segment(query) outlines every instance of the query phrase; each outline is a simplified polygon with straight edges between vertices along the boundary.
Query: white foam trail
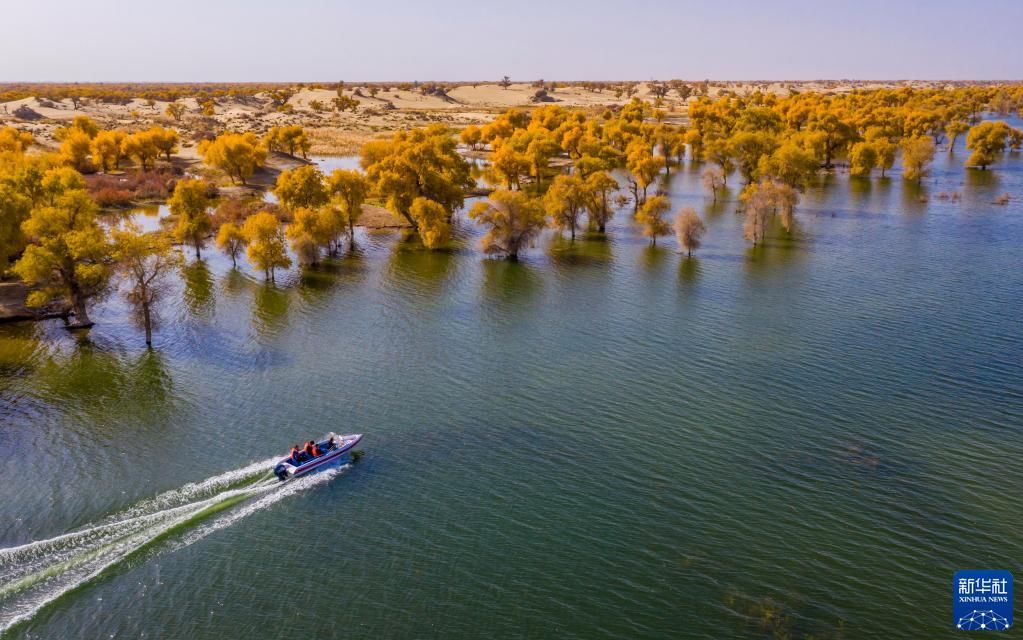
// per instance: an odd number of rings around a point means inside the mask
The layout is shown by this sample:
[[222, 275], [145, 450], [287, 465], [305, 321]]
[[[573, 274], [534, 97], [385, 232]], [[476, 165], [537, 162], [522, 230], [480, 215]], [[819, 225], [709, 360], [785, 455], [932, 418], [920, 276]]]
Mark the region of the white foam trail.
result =
[[[336, 467], [282, 483], [273, 477], [262, 479], [277, 458], [272, 458], [146, 499], [126, 510], [93, 525], [48, 539], [0, 550], [0, 634], [18, 623], [29, 619], [44, 606], [95, 578], [176, 528], [186, 526], [190, 520], [200, 519], [196, 529], [185, 534], [172, 548], [177, 550], [299, 491], [322, 484], [350, 466]], [[222, 516], [215, 513], [221, 508], [227, 508]], [[231, 509], [235, 502], [241, 502], [239, 507]], [[250, 500], [263, 493], [255, 502]]]
[[192, 544], [204, 538], [214, 532], [227, 527], [244, 518], [300, 491], [306, 490], [327, 482], [336, 476], [346, 472], [351, 466], [351, 462], [337, 467], [331, 468], [287, 482], [276, 490], [268, 493], [254, 502], [247, 503], [231, 510], [222, 516], [201, 524], [195, 529], [187, 533], [174, 548], [178, 549]]

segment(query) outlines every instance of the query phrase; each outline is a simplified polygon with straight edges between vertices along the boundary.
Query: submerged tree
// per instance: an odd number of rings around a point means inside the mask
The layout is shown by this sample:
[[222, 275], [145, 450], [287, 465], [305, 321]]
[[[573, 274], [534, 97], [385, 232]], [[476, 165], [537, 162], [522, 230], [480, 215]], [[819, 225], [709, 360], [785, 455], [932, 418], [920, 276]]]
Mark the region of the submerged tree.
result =
[[718, 191], [724, 188], [725, 184], [725, 177], [724, 173], [720, 167], [710, 167], [702, 172], [702, 182], [705, 188], [712, 193], [712, 200], [716, 204]]
[[933, 140], [928, 136], [916, 136], [902, 140], [901, 144], [903, 169], [903, 177], [908, 180], [914, 180], [919, 184], [928, 171], [928, 167], [934, 157], [935, 147]]
[[580, 219], [585, 206], [586, 197], [584, 180], [574, 175], [558, 175], [551, 184], [543, 200], [546, 210], [551, 216], [551, 225], [560, 231], [569, 230], [572, 242], [574, 242]]
[[166, 276], [181, 262], [181, 255], [173, 250], [170, 240], [162, 234], [154, 233], [143, 233], [140, 227], [130, 222], [124, 228], [113, 231], [114, 256], [118, 269], [125, 277], [127, 284], [126, 299], [133, 305], [144, 327], [146, 346], [152, 347], [152, 331], [154, 319], [154, 307], [167, 288]]
[[613, 195], [619, 188], [618, 182], [605, 171], [595, 171], [586, 177], [584, 184], [584, 206], [587, 212], [589, 224], [601, 233], [605, 233], [607, 222], [614, 216], [614, 211], [611, 205]]
[[636, 210], [646, 201], [648, 188], [658, 177], [660, 170], [660, 164], [652, 154], [649, 144], [641, 140], [637, 140], [630, 144], [626, 161], [630, 174], [629, 181], [633, 196], [633, 203]]
[[656, 246], [657, 237], [667, 235], [670, 228], [668, 222], [663, 219], [671, 208], [670, 202], [667, 197], [658, 195], [650, 198], [641, 206], [636, 216], [636, 220], [643, 225], [643, 235], [650, 238], [652, 246]]
[[877, 166], [878, 160], [877, 152], [874, 146], [868, 142], [858, 142], [852, 146], [849, 153], [850, 167], [849, 171], [851, 176], [864, 177], [869, 177], [873, 169]]
[[411, 213], [412, 204], [418, 198], [425, 198], [439, 204], [449, 217], [464, 204], [465, 191], [474, 185], [467, 162], [458, 152], [456, 143], [449, 129], [441, 125], [433, 125], [427, 128], [398, 132], [391, 140], [370, 142], [363, 146], [361, 160], [367, 179], [379, 196], [384, 199], [389, 210], [403, 217], [419, 232], [419, 224]]
[[450, 226], [448, 213], [443, 206], [436, 202], [427, 198], [421, 197], [415, 199], [409, 209], [411, 217], [415, 220], [423, 245], [429, 249], [435, 249], [446, 243], [450, 236]]
[[228, 222], [221, 225], [218, 231], [215, 241], [218, 248], [219, 248], [232, 259], [232, 264], [233, 268], [237, 268], [237, 259], [244, 251], [247, 244], [247, 240], [240, 227], [236, 224], [232, 222]]
[[178, 182], [172, 195], [168, 202], [171, 213], [177, 216], [177, 222], [173, 231], [174, 237], [178, 242], [189, 243], [194, 247], [196, 260], [201, 258], [200, 252], [212, 228], [212, 219], [209, 213], [211, 200], [208, 195], [209, 185], [202, 180], [186, 179]]
[[248, 244], [246, 252], [249, 259], [253, 266], [263, 271], [266, 279], [275, 282], [275, 268], [289, 268], [292, 262], [287, 253], [286, 247], [285, 234], [278, 218], [271, 213], [264, 211], [249, 217], [243, 225], [242, 230]]
[[798, 201], [798, 193], [788, 185], [767, 181], [749, 185], [740, 196], [745, 208], [744, 237], [755, 246], [764, 240], [767, 223], [776, 215], [780, 214], [780, 219], [782, 226], [787, 232], [791, 232], [795, 221], [794, 215], [796, 205]]
[[970, 130], [970, 127], [968, 123], [962, 120], [957, 119], [950, 122], [945, 129], [945, 134], [949, 141], [948, 146], [948, 153], [952, 153], [956, 142], [959, 137]]
[[697, 249], [701, 246], [703, 236], [706, 230], [705, 225], [693, 207], [685, 207], [678, 213], [674, 224], [676, 237], [680, 246], [686, 251], [688, 256], [692, 256], [693, 251]]
[[510, 260], [517, 261], [519, 253], [538, 237], [546, 225], [546, 215], [539, 201], [520, 191], [498, 190], [491, 194], [488, 201], [477, 202], [469, 212], [469, 217], [489, 228], [482, 241], [482, 247], [485, 252], [503, 254]]
[[972, 152], [966, 164], [984, 170], [996, 161], [996, 156], [1004, 152], [1008, 145], [1009, 139], [1014, 130], [1009, 125], [1002, 121], [983, 121], [968, 131], [966, 147]]
[[371, 186], [367, 178], [360, 172], [353, 170], [337, 169], [331, 173], [327, 180], [327, 190], [338, 209], [337, 213], [342, 217], [343, 226], [347, 228], [347, 234], [349, 242], [349, 251], [355, 248], [355, 226], [361, 217], [363, 204], [369, 194]]

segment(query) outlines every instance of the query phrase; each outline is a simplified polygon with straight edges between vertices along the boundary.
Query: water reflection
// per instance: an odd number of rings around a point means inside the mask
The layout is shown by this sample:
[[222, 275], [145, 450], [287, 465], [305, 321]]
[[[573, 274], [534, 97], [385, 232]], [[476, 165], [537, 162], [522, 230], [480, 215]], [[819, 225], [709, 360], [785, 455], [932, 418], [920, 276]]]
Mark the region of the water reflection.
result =
[[544, 280], [535, 268], [524, 262], [498, 259], [487, 259], [482, 262], [482, 292], [484, 301], [499, 303], [508, 308], [522, 308], [535, 299], [537, 294], [544, 287]]
[[215, 307], [214, 282], [212, 274], [204, 260], [197, 260], [181, 266], [181, 274], [184, 286], [183, 293], [185, 305], [193, 315], [207, 317], [212, 314]]
[[901, 195], [901, 206], [905, 212], [916, 215], [921, 215], [926, 213], [930, 196], [930, 189], [926, 183], [907, 180], [903, 180]]
[[678, 275], [680, 283], [689, 286], [695, 285], [698, 281], [702, 270], [700, 260], [696, 255], [688, 257], [684, 256], [679, 260]]
[[286, 326], [290, 307], [290, 298], [287, 291], [279, 288], [271, 283], [261, 283], [255, 287], [253, 310], [253, 325], [258, 335], [262, 337], [271, 337], [275, 335]]
[[238, 268], [230, 268], [222, 278], [222, 291], [232, 297], [236, 297], [247, 289], [250, 282], [251, 278]]
[[596, 232], [582, 232], [573, 243], [570, 239], [560, 235], [554, 235], [547, 250], [553, 263], [562, 267], [585, 266], [609, 266], [613, 259], [612, 242], [607, 234]]
[[769, 226], [766, 239], [757, 245], [748, 247], [745, 251], [744, 271], [748, 275], [761, 276], [775, 274], [778, 267], [789, 266], [802, 261], [807, 257], [808, 253], [805, 248], [799, 224], [795, 222], [791, 232], [786, 232], [778, 219], [773, 219]]
[[872, 195], [874, 181], [867, 177], [850, 177], [849, 182], [849, 193], [850, 205], [857, 209], [866, 207]]
[[73, 347], [53, 354], [39, 363], [31, 378], [31, 389], [47, 402], [76, 407], [78, 411], [107, 411], [116, 406], [121, 417], [136, 411], [147, 416], [163, 409], [166, 402], [173, 398], [173, 381], [167, 370], [163, 355], [157, 350], [141, 350], [125, 353], [95, 346], [86, 339]]
[[1000, 182], [999, 173], [995, 170], [965, 169], [965, 184], [972, 189], [976, 189], [981, 192], [989, 189], [992, 195]]
[[674, 255], [673, 251], [665, 247], [661, 244], [655, 245], [649, 244], [639, 251], [639, 263], [645, 274], [657, 273], [664, 265], [669, 256]]
[[705, 217], [708, 221], [718, 218], [724, 213], [734, 211], [736, 204], [732, 197], [732, 192], [726, 187], [718, 191], [716, 201], [713, 197], [709, 199], [704, 209]]
[[[433, 251], [427, 250], [413, 233], [405, 231], [390, 253], [384, 274], [389, 286], [409, 295], [418, 296], [427, 293], [434, 295], [444, 290], [444, 286], [449, 280], [458, 260], [462, 259], [461, 252], [456, 245], [446, 250]], [[460, 244], [464, 244], [466, 239], [464, 232]]]

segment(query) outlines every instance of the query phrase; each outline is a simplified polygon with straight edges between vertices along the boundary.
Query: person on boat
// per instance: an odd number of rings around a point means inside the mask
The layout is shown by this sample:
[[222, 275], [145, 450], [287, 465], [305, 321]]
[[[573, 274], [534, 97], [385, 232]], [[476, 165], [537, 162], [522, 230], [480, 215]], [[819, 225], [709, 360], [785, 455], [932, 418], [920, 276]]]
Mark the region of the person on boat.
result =
[[310, 459], [314, 458], [319, 456], [321, 452], [315, 442], [311, 440], [307, 442], [305, 446], [304, 453], [308, 455]]
[[295, 465], [299, 464], [299, 459], [301, 451], [296, 443], [291, 449], [289, 457], [287, 461], [292, 464]]

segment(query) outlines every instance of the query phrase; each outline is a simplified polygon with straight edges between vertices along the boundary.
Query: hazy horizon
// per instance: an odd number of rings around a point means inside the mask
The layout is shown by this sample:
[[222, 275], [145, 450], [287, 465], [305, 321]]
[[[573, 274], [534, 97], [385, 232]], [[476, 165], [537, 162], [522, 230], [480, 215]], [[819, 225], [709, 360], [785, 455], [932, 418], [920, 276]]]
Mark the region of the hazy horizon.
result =
[[228, 0], [216, 4], [182, 0], [170, 11], [156, 3], [97, 0], [86, 7], [70, 0], [55, 0], [45, 5], [14, 4], [4, 10], [9, 25], [20, 25], [0, 41], [0, 82], [270, 82], [387, 81], [494, 81], [507, 74], [514, 80], [709, 79], [719, 81], [767, 80], [984, 81], [1023, 79], [1023, 45], [1015, 32], [1023, 13], [1023, 3], [996, 0], [969, 14], [951, 0], [892, 2], [868, 0], [850, 8], [800, 0], [781, 0], [768, 7], [750, 0], [735, 0], [725, 5], [641, 0], [627, 7], [594, 7], [585, 3], [529, 0], [513, 5], [439, 0], [428, 6], [395, 0], [370, 4], [323, 6], [316, 0], [297, 0], [284, 6], [267, 0]]

